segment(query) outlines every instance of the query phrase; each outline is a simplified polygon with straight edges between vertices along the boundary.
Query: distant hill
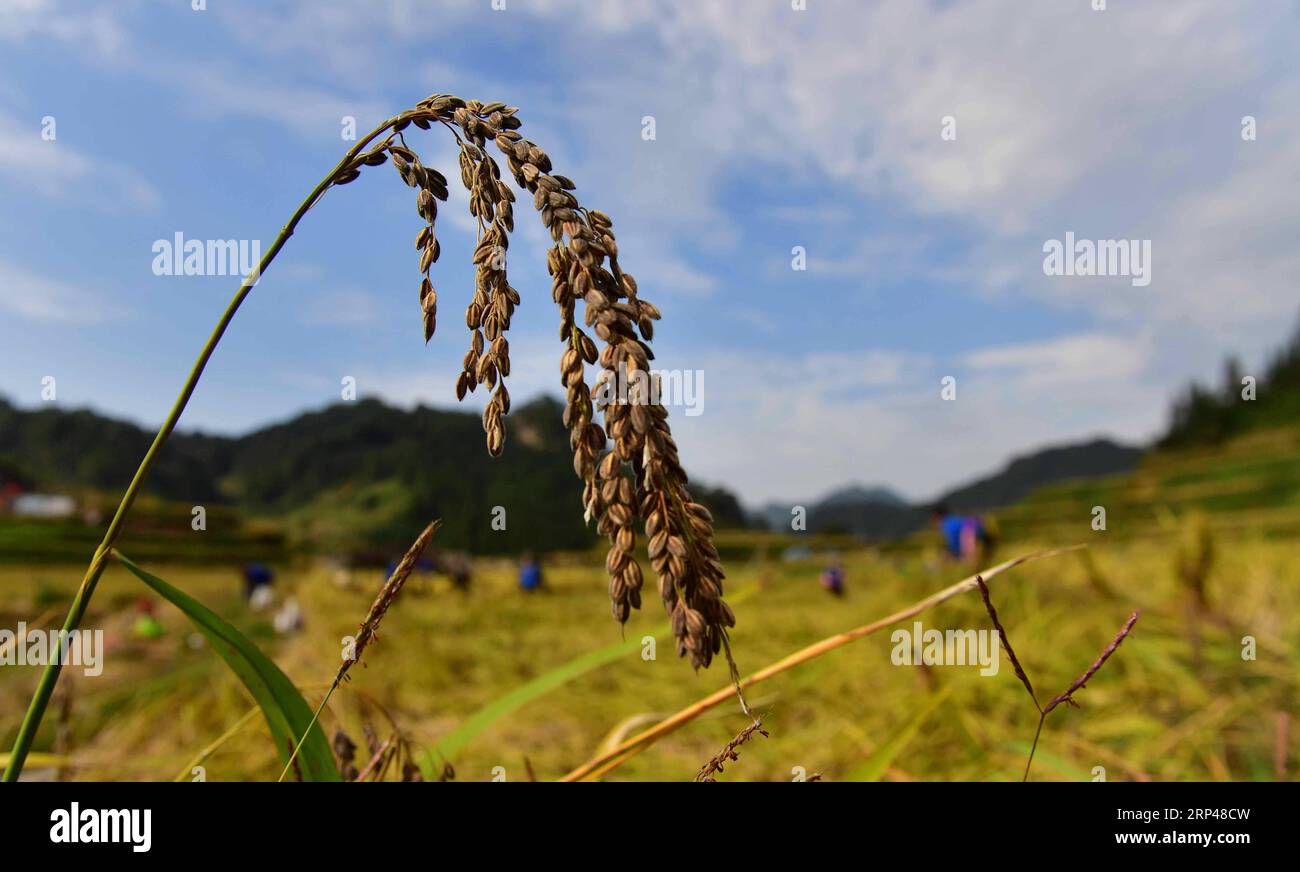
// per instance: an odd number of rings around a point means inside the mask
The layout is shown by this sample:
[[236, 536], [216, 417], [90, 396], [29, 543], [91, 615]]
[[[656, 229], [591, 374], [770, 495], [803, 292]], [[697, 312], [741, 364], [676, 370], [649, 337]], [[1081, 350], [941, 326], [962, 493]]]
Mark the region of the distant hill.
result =
[[1024, 500], [998, 513], [1000, 528], [1007, 537], [1040, 541], [1089, 541], [1100, 535], [1092, 529], [1095, 507], [1106, 508], [1106, 538], [1140, 538], [1166, 534], [1184, 536], [1196, 531], [1201, 518], [1214, 530], [1241, 532], [1258, 537], [1300, 537], [1300, 426], [1275, 426], [1268, 424], [1205, 446], [1155, 449], [1144, 456], [1137, 469], [1122, 475], [1063, 483], [1039, 489]]
[[[179, 432], [167, 441], [144, 491], [173, 502], [235, 506], [246, 516], [273, 518], [284, 524], [292, 541], [312, 543], [335, 551], [402, 548], [429, 519], [442, 517], [439, 546], [485, 553], [584, 548], [596, 542], [596, 534], [581, 521], [581, 485], [575, 476], [559, 401], [543, 398], [514, 409], [508, 417], [508, 451], [495, 460], [486, 454], [479, 414], [419, 407], [408, 412], [371, 399], [339, 404], [234, 438]], [[121, 492], [154, 436], [140, 427], [83, 410], [21, 410], [0, 399], [0, 471], [6, 478], [46, 488]], [[720, 527], [744, 525], [745, 515], [733, 494], [693, 483], [692, 494], [711, 508]], [[505, 530], [494, 529], [491, 523], [497, 506], [505, 509]]]
[[956, 488], [944, 494], [939, 500], [955, 511], [978, 511], [1003, 507], [1018, 502], [1037, 488], [1069, 480], [1097, 478], [1131, 471], [1136, 467], [1144, 452], [1141, 448], [1120, 445], [1108, 439], [1097, 439], [1083, 443], [1049, 448], [1014, 458], [999, 472]]
[[1233, 358], [1225, 363], [1223, 383], [1218, 389], [1194, 383], [1179, 394], [1172, 407], [1168, 429], [1132, 472], [1059, 484], [1039, 489], [998, 516], [1002, 531], [1009, 536], [1046, 541], [1076, 541], [1097, 535], [1091, 525], [1096, 507], [1106, 508], [1106, 537], [1188, 536], [1201, 527], [1265, 537], [1300, 536], [1300, 329], [1251, 378]]
[[[248, 517], [272, 519], [293, 541], [340, 551], [401, 548], [430, 517], [443, 517], [440, 546], [489, 553], [588, 547], [596, 535], [581, 523], [579, 483], [573, 475], [559, 402], [541, 398], [510, 413], [508, 450], [497, 460], [486, 456], [478, 414], [422, 408], [401, 411], [374, 400], [340, 404], [235, 438], [180, 432], [168, 441], [146, 485], [146, 494], [189, 505], [218, 505]], [[949, 490], [937, 498], [957, 511], [1003, 511], [1004, 530], [1035, 530], [1044, 523], [1072, 523], [1078, 506], [1127, 506], [1147, 519], [1164, 508], [1167, 489], [1198, 511], [1218, 511], [1238, 506], [1267, 513], [1300, 499], [1300, 478], [1290, 454], [1300, 430], [1300, 333], [1300, 329], [1253, 379], [1228, 360], [1221, 389], [1192, 384], [1173, 403], [1168, 430], [1152, 452], [1102, 439], [1048, 448], [1013, 458], [1002, 470]], [[83, 410], [19, 409], [0, 399], [0, 483], [116, 494], [125, 488], [154, 435], [135, 425]], [[930, 503], [912, 504], [887, 488], [853, 484], [805, 503], [809, 533], [849, 533], [872, 541], [903, 537], [925, 526]], [[768, 503], [750, 520], [733, 493], [693, 482], [691, 491], [712, 510], [720, 527], [757, 525], [788, 532], [793, 503]], [[506, 508], [506, 530], [494, 530], [490, 522], [497, 505]], [[1225, 472], [1212, 467], [1219, 457], [1238, 465]]]
[[[1126, 472], [1135, 468], [1143, 454], [1142, 449], [1124, 446], [1104, 438], [1077, 444], [1053, 447], [1015, 458], [1000, 471], [946, 492], [935, 501], [945, 503], [955, 511], [986, 511], [1014, 504], [1037, 488], [1065, 481], [1094, 478]], [[855, 485], [834, 492], [806, 506], [809, 532], [822, 533], [850, 533], [872, 541], [903, 537], [921, 528], [927, 523], [932, 502], [911, 504], [887, 488], [867, 488]], [[771, 529], [789, 530], [792, 504], [772, 503], [763, 510], [763, 518]]]
[[[64, 410], [53, 406], [22, 411], [0, 398], [0, 474], [41, 487], [77, 487], [120, 491], [126, 488], [155, 435], [133, 424], [109, 418], [87, 410]], [[148, 484], [148, 492], [198, 503], [219, 501], [218, 485], [219, 471], [230, 467], [237, 443], [229, 438], [180, 433], [171, 438], [154, 468]]]
[[867, 486], [855, 484], [834, 491], [816, 500], [792, 503], [770, 502], [757, 511], [757, 522], [773, 530], [790, 530], [793, 505], [801, 505], [813, 512], [821, 512], [822, 521], [833, 527], [839, 526], [839, 513], [849, 515], [859, 512], [869, 512], [879, 507], [887, 511], [906, 507], [909, 503], [901, 496], [885, 486]]
[[823, 506], [854, 505], [868, 504], [902, 506], [907, 505], [907, 500], [890, 489], [883, 486], [866, 487], [861, 485], [853, 485], [834, 491], [822, 498], [818, 503]]

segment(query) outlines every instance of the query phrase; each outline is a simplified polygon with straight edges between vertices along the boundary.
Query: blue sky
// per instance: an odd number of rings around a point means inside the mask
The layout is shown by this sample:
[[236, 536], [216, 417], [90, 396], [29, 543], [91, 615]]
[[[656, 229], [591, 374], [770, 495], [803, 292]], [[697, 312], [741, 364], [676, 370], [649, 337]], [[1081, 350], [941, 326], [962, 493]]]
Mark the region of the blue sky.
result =
[[[881, 482], [920, 499], [1035, 447], [1101, 434], [1140, 440], [1159, 431], [1171, 392], [1191, 377], [1216, 377], [1226, 352], [1239, 352], [1249, 372], [1295, 325], [1300, 254], [1294, 192], [1300, 189], [1300, 77], [1293, 57], [1300, 25], [1294, 3], [1112, 0], [1097, 12], [1089, 0], [890, 2], [756, 0], [616, 3], [466, 0], [371, 2], [211, 0], [198, 12], [188, 2], [9, 0], [0, 4], [0, 380], [0, 394], [28, 408], [41, 404], [41, 378], [57, 378], [57, 401], [158, 424], [237, 279], [153, 275], [153, 242], [169, 238], [270, 240], [300, 200], [349, 145], [339, 136], [344, 115], [362, 129], [436, 91], [511, 103], [586, 204], [614, 216], [623, 264], [665, 313], [654, 342], [660, 367], [704, 372], [703, 414], [672, 413], [686, 465], [696, 477], [735, 488], [746, 501], [811, 498], [846, 482]], [[471, 293], [472, 224], [457, 193], [440, 217], [440, 330], [427, 348], [421, 340], [414, 236], [420, 225], [409, 192], [387, 167], [329, 195], [307, 218], [238, 316], [182, 422], [185, 427], [234, 433], [338, 400], [342, 377], [393, 403], [448, 405], [467, 338], [460, 317]], [[540, 223], [521, 207], [509, 264], [524, 301], [512, 329], [513, 397], [558, 391], [558, 346]], [[1041, 246], [1069, 231], [1084, 239], [1151, 239], [1152, 284], [1135, 288], [1127, 277], [1046, 277]], [[451, 139], [431, 131], [409, 141], [455, 181]], [[957, 400], [940, 399], [943, 377], [957, 378]], [[807, 250], [807, 270], [791, 269], [793, 247]], [[1244, 115], [1256, 118], [1257, 139], [1241, 139]], [[956, 119], [956, 140], [940, 136], [944, 116]], [[41, 138], [44, 118], [56, 120], [55, 141]], [[642, 138], [644, 117], [655, 117], [655, 139]]]

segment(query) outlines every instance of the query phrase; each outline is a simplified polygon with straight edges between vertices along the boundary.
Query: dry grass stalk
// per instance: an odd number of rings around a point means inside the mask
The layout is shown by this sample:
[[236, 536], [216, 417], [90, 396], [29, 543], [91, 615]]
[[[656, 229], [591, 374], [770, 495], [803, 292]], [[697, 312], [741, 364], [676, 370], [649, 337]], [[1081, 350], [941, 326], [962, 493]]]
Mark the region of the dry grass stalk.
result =
[[182, 767], [173, 778], [172, 782], [186, 782], [191, 780], [194, 768], [201, 765], [243, 728], [254, 721], [261, 713], [261, 708], [255, 705], [237, 720], [220, 736], [207, 745]]
[[996, 611], [983, 578], [976, 576], [975, 580], [987, 612], [1000, 637], [1002, 645], [1013, 665], [1015, 673], [1028, 692], [1040, 716], [1022, 780], [1027, 781], [1028, 776], [1045, 721], [1048, 715], [1063, 702], [1078, 707], [1072, 695], [1083, 688], [1128, 636], [1140, 615], [1140, 611], [1134, 611], [1114, 638], [1085, 672], [1063, 692], [1055, 697], [1044, 707], [1038, 701], [1031, 683], [1013, 649]]
[[435, 520], [424, 529], [399, 562], [393, 573], [379, 591], [359, 629], [349, 658], [345, 658], [302, 736], [291, 750], [289, 760], [278, 779], [282, 781], [292, 765], [296, 767], [297, 755], [335, 690], [348, 675], [349, 670], [361, 657], [365, 649], [377, 636], [378, 628], [388, 610], [396, 599], [436, 531], [441, 526], [441, 520]]
[[[976, 576], [970, 576], [897, 612], [862, 626], [821, 640], [789, 655], [740, 680], [738, 686], [745, 689], [837, 648], [920, 614], [960, 594], [976, 588]], [[728, 685], [697, 701], [651, 727], [625, 740], [612, 749], [601, 753], [564, 776], [561, 781], [578, 781], [601, 776], [662, 738], [732, 697], [737, 688]], [[988, 580], [1021, 564], [1076, 550], [1082, 545], [1036, 552], [1003, 562], [981, 573], [983, 579]]]
[[423, 776], [413, 756], [408, 738], [394, 725], [392, 735], [381, 743], [368, 720], [363, 725], [363, 733], [370, 757], [364, 768], [359, 770], [355, 764], [357, 747], [343, 729], [337, 729], [332, 741], [332, 747], [344, 781], [356, 782], [368, 780], [383, 781], [390, 770], [396, 770], [402, 782], [423, 781]]
[[359, 782], [364, 781], [373, 773], [376, 781], [382, 780], [383, 774], [392, 758], [393, 746], [393, 739], [390, 737], [373, 750], [370, 760], [357, 776], [355, 780]]
[[999, 635], [1001, 644], [1012, 664], [1015, 674], [1027, 690], [1040, 712], [1042, 711], [1031, 683], [1012, 647], [1006, 632], [1000, 621], [995, 608], [991, 601], [988, 587], [982, 577], [976, 576], [976, 582], [984, 604], [994, 626]]
[[359, 629], [350, 658], [341, 664], [334, 680], [335, 687], [345, 678], [352, 665], [360, 660], [365, 649], [376, 637], [381, 621], [397, 597], [441, 522], [435, 520], [425, 528], [405, 554], [390, 577], [379, 591]]
[[720, 753], [708, 761], [696, 776], [694, 782], [716, 782], [714, 775], [723, 773], [725, 764], [739, 759], [738, 749], [744, 744], [756, 733], [765, 737], [769, 737], [769, 733], [762, 729], [762, 721], [757, 719], [739, 733], [725, 746]]
[[1048, 714], [1064, 701], [1072, 706], [1079, 707], [1072, 697], [1074, 693], [1084, 688], [1089, 681], [1116, 650], [1127, 637], [1140, 616], [1140, 611], [1134, 611], [1130, 616], [1114, 638], [1085, 672], [1077, 679], [1063, 692], [1053, 699], [1043, 710], [1044, 715]]

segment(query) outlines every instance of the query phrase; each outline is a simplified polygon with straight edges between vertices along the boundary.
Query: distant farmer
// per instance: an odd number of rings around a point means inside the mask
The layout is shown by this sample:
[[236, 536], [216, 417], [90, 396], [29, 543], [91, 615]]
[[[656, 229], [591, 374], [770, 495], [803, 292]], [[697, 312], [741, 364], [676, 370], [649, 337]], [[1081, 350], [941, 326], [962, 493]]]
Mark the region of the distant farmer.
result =
[[844, 571], [839, 561], [835, 561], [820, 574], [820, 582], [822, 587], [834, 596], [839, 597], [844, 596]]
[[468, 556], [461, 554], [448, 554], [444, 553], [441, 560], [441, 569], [450, 579], [454, 589], [462, 593], [468, 593], [471, 587], [473, 572], [473, 565]]
[[526, 553], [521, 561], [519, 572], [519, 587], [526, 592], [533, 592], [541, 589], [544, 581], [540, 561], [531, 553]]
[[958, 560], [975, 560], [988, 555], [992, 548], [993, 540], [982, 518], [976, 515], [963, 516], [952, 513], [947, 506], [941, 503], [932, 508], [931, 520], [942, 537], [946, 552], [951, 557]]
[[264, 608], [269, 603], [272, 594], [270, 588], [274, 580], [274, 574], [270, 568], [260, 563], [253, 563], [243, 566], [244, 595], [246, 601], [256, 609]]
[[280, 609], [273, 616], [272, 623], [276, 632], [281, 635], [290, 635], [302, 630], [304, 623], [301, 608], [296, 598], [290, 596]]

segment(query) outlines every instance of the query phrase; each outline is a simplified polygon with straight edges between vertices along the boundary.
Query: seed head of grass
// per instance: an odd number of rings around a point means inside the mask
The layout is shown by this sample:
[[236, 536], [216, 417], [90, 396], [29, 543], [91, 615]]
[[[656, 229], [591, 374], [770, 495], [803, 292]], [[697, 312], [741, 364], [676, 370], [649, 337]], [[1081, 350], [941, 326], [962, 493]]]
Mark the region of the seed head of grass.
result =
[[1130, 633], [1140, 616], [1140, 611], [1134, 611], [1129, 617], [1113, 639], [1083, 674], [1078, 678], [1063, 692], [1051, 700], [1043, 710], [1044, 715], [1048, 714], [1061, 703], [1068, 703], [1072, 706], [1079, 707], [1073, 698], [1073, 694], [1084, 688], [1087, 683], [1118, 648]]
[[441, 522], [433, 521], [425, 528], [406, 552], [390, 577], [381, 588], [360, 626], [350, 658], [343, 661], [335, 680], [336, 684], [345, 677], [352, 664], [360, 660], [366, 647], [376, 638], [379, 626], [388, 610], [396, 599]]
[[[691, 498], [666, 411], [650, 378], [651, 340], [661, 310], [641, 296], [634, 276], [622, 268], [611, 217], [578, 202], [575, 182], [554, 172], [549, 155], [519, 132], [522, 125], [517, 108], [436, 93], [396, 118], [380, 143], [341, 169], [334, 183], [353, 182], [364, 168], [391, 160], [405, 183], [417, 190], [417, 211], [425, 223], [416, 239], [421, 275], [419, 299], [426, 342], [435, 333], [437, 296], [428, 273], [441, 252], [434, 232], [439, 203], [448, 199], [446, 176], [422, 164], [403, 136], [410, 125], [425, 129], [441, 124], [458, 142], [460, 178], [469, 193], [469, 210], [477, 225], [475, 288], [464, 319], [472, 337], [455, 386], [459, 400], [483, 384], [491, 393], [482, 415], [488, 450], [494, 457], [503, 451], [510, 398], [504, 382], [511, 372], [507, 331], [520, 294], [508, 282], [505, 256], [514, 227], [513, 205], [516, 199], [489, 147], [496, 148], [519, 189], [527, 192], [554, 244], [546, 256], [554, 300], [560, 312], [561, 380], [566, 392], [563, 420], [569, 431], [575, 471], [583, 483], [584, 517], [610, 540], [606, 560], [612, 616], [622, 624], [641, 603], [642, 571], [635, 555], [638, 521], [647, 539], [647, 555], [676, 639], [678, 653], [700, 669], [725, 649], [734, 674], [727, 637], [736, 617], [723, 598], [724, 571], [715, 546], [711, 513]], [[601, 369], [593, 387], [587, 383], [585, 367]], [[610, 398], [612, 384], [631, 384], [631, 390]], [[581, 325], [575, 308], [583, 304]]]
[[999, 636], [1001, 644], [1012, 664], [1017, 677], [1025, 687], [1038, 709], [1042, 711], [1031, 683], [1012, 647], [1006, 632], [1000, 621], [996, 610], [992, 602], [987, 585], [981, 576], [976, 576], [976, 583], [987, 612]]
[[1132, 630], [1140, 615], [1139, 611], [1133, 612], [1114, 638], [1085, 672], [1063, 692], [1055, 697], [1045, 706], [1039, 703], [1031, 683], [1011, 645], [1008, 637], [990, 597], [988, 588], [982, 577], [976, 576], [975, 581], [988, 614], [1001, 640], [1002, 645], [1012, 663], [1016, 675], [1026, 689], [1039, 712], [1040, 716], [1022, 780], [1027, 780], [1046, 717], [1062, 703], [1068, 703], [1072, 706], [1078, 707], [1072, 695], [1082, 689], [1116, 650]]
[[708, 761], [701, 769], [694, 779], [697, 782], [713, 782], [717, 780], [712, 776], [724, 772], [724, 765], [739, 759], [739, 748], [748, 741], [756, 733], [765, 737], [769, 737], [769, 733], [763, 729], [761, 720], [757, 719], [739, 733], [725, 746], [720, 753]]

